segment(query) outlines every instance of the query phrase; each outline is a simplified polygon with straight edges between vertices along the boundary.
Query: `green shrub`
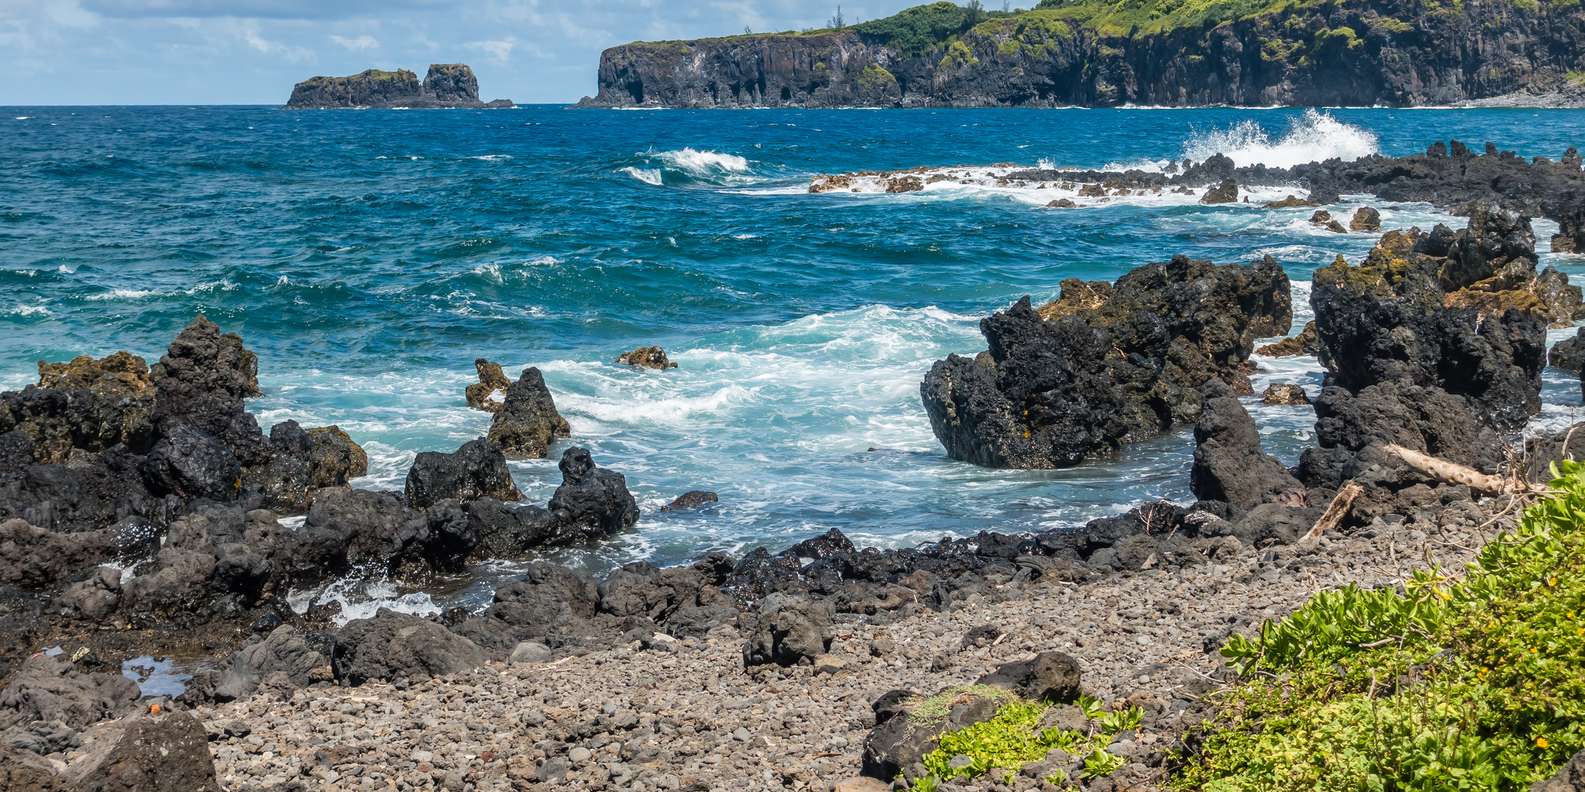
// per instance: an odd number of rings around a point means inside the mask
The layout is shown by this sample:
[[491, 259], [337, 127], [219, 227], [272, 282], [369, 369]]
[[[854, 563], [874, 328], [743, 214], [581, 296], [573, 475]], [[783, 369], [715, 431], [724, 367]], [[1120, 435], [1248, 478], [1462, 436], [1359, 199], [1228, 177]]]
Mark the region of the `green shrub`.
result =
[[852, 26], [862, 37], [890, 47], [907, 56], [916, 56], [971, 28], [977, 21], [969, 10], [950, 2], [943, 1], [907, 9], [889, 17], [865, 22]]
[[1238, 683], [1214, 695], [1218, 713], [1204, 725], [1195, 751], [1180, 758], [1172, 788], [1232, 792], [1236, 790], [1521, 790], [1550, 775], [1585, 744], [1585, 547], [1585, 466], [1562, 462], [1553, 496], [1527, 509], [1516, 529], [1488, 543], [1460, 580], [1432, 569], [1416, 573], [1400, 590], [1347, 588], [1318, 594], [1285, 621], [1264, 624], [1256, 636], [1230, 639], [1222, 651], [1241, 676]]
[[[1143, 712], [1137, 707], [1109, 709], [1093, 698], [1081, 697], [1079, 705], [1087, 720], [1086, 730], [1050, 728], [1040, 729], [1042, 718], [1053, 705], [1014, 698], [1000, 706], [993, 718], [941, 735], [937, 748], [922, 759], [927, 775], [914, 781], [910, 788], [914, 792], [934, 792], [942, 782], [973, 778], [995, 772], [1008, 779], [1017, 774], [1023, 765], [1043, 760], [1054, 748], [1083, 759], [1082, 777], [1095, 778], [1110, 775], [1123, 765], [1124, 760], [1106, 751], [1116, 734], [1139, 728]], [[968, 757], [969, 763], [954, 768], [951, 761], [958, 756]], [[1068, 781], [1064, 774], [1048, 780], [1058, 784]], [[1003, 690], [997, 696], [1011, 696]]]

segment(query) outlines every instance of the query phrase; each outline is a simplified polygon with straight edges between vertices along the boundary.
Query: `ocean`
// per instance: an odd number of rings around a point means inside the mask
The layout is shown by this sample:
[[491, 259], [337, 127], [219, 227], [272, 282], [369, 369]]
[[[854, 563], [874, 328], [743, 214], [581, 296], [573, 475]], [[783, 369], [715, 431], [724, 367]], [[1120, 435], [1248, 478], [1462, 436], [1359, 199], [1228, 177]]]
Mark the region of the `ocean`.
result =
[[[199, 312], [241, 336], [260, 357], [259, 423], [339, 424], [369, 451], [372, 470], [359, 486], [399, 489], [416, 451], [450, 450], [486, 431], [490, 417], [463, 404], [476, 356], [541, 369], [574, 436], [604, 466], [623, 472], [645, 512], [637, 530], [597, 547], [560, 551], [553, 558], [596, 571], [635, 560], [680, 564], [708, 551], [782, 547], [836, 526], [861, 546], [905, 546], [950, 535], [1069, 527], [1155, 497], [1185, 501], [1193, 440], [1186, 430], [1072, 470], [1046, 472], [988, 470], [948, 460], [930, 432], [917, 387], [934, 359], [984, 349], [978, 319], [1025, 294], [1050, 300], [1064, 278], [1114, 278], [1137, 265], [1183, 253], [1228, 264], [1273, 254], [1295, 279], [1296, 333], [1308, 317], [1308, 274], [1337, 256], [1362, 257], [1376, 235], [1331, 233], [1307, 223], [1311, 209], [1265, 210], [1256, 203], [1205, 207], [1189, 195], [1124, 198], [1071, 210], [1046, 209], [1051, 191], [946, 182], [912, 194], [807, 193], [816, 174], [923, 166], [1163, 167], [1168, 160], [1226, 152], [1240, 164], [1290, 165], [1329, 157], [1411, 153], [1448, 137], [1556, 158], [1585, 130], [1585, 110], [1210, 109], [609, 111], [537, 106], [495, 111], [287, 111], [273, 107], [0, 108], [0, 388], [18, 388], [36, 379], [35, 362], [127, 349], [155, 361], [171, 338]], [[352, 617], [382, 602], [425, 613], [452, 602], [477, 603], [517, 566], [497, 563], [427, 592], [350, 580], [302, 596], [341, 599]], [[1250, 404], [1271, 451], [1290, 463], [1310, 440], [1312, 411]], [[1368, 204], [1381, 209], [1384, 228], [1463, 222], [1431, 207], [1347, 196], [1334, 215]], [[1549, 371], [1542, 425], [1561, 425], [1581, 416], [1578, 380]], [[1321, 373], [1314, 359], [1261, 360], [1255, 383], [1296, 382], [1315, 392]], [[529, 499], [543, 503], [560, 482], [553, 458], [512, 466]], [[663, 344], [680, 366], [664, 373], [614, 366], [621, 351]], [[719, 492], [718, 508], [662, 514], [658, 507], [692, 488]], [[1580, 279], [1585, 257], [1544, 254], [1541, 259]], [[1555, 227], [1537, 222], [1542, 249]]]

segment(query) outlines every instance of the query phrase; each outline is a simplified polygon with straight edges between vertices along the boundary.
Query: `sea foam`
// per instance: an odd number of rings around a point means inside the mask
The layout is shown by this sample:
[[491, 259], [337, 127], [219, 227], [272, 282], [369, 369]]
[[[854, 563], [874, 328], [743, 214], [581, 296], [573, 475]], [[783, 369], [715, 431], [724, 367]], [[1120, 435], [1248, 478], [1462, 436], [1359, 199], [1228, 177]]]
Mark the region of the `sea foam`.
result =
[[1311, 109], [1293, 121], [1281, 137], [1274, 139], [1255, 120], [1247, 119], [1231, 127], [1193, 135], [1182, 147], [1182, 158], [1199, 161], [1218, 153], [1226, 155], [1240, 167], [1261, 164], [1271, 167], [1287, 167], [1334, 158], [1350, 161], [1378, 153], [1379, 141], [1376, 134], [1364, 128], [1342, 122], [1329, 114]]

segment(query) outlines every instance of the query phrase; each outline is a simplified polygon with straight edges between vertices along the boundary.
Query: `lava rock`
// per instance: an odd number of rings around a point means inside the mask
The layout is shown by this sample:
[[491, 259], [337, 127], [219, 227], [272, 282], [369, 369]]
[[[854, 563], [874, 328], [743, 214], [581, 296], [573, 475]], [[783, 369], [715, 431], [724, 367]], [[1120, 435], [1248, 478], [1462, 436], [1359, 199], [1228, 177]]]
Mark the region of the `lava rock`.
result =
[[1195, 430], [1196, 445], [1190, 479], [1191, 488], [1197, 498], [1227, 502], [1239, 509], [1248, 509], [1273, 499], [1285, 492], [1302, 491], [1302, 487], [1278, 460], [1262, 452], [1259, 433], [1252, 419], [1238, 399], [1224, 383], [1213, 381], [1204, 387], [1204, 406]]
[[1294, 384], [1274, 384], [1268, 386], [1262, 396], [1262, 404], [1277, 406], [1306, 406], [1310, 404], [1309, 398], [1302, 387]]
[[[1286, 334], [1292, 322], [1289, 282], [1281, 267], [1269, 257], [1251, 266], [1218, 266], [1180, 256], [1169, 263], [1146, 265], [1127, 274], [1099, 300], [1095, 287], [1084, 283], [1084, 300], [1061, 298], [1050, 322], [1034, 310], [1027, 298], [980, 322], [990, 350], [972, 359], [954, 355], [935, 364], [921, 386], [921, 396], [934, 431], [950, 457], [991, 467], [1052, 468], [1071, 466], [1088, 457], [1199, 419], [1201, 385], [1215, 376], [1248, 387], [1244, 368], [1255, 338]], [[1093, 309], [1072, 304], [1099, 302]]]
[[1232, 179], [1225, 179], [1205, 192], [1199, 200], [1200, 204], [1219, 204], [1234, 203], [1238, 201], [1239, 191], [1237, 183]]
[[567, 535], [581, 535], [589, 539], [603, 538], [633, 527], [641, 516], [636, 502], [628, 490], [623, 474], [597, 467], [587, 449], [576, 447], [565, 450], [558, 466], [564, 478], [547, 506], [558, 525], [558, 532]]
[[715, 492], [696, 490], [682, 494], [660, 509], [660, 511], [665, 512], [683, 511], [701, 509], [719, 502], [719, 497]]
[[981, 677], [976, 684], [1003, 688], [1027, 699], [1057, 703], [1072, 703], [1078, 700], [1081, 690], [1081, 672], [1077, 661], [1069, 655], [1055, 651], [1045, 651], [1030, 659], [1006, 663]]
[[538, 369], [531, 367], [523, 370], [519, 379], [508, 388], [502, 408], [496, 413], [488, 433], [489, 440], [500, 448], [508, 457], [516, 459], [536, 459], [546, 457], [551, 443], [556, 439], [570, 436], [570, 425], [557, 411], [552, 397]]
[[669, 359], [664, 349], [658, 346], [646, 346], [621, 354], [616, 360], [616, 364], [648, 369], [661, 370], [676, 368], [677, 364]]
[[480, 357], [474, 363], [479, 381], [467, 386], [465, 393], [466, 402], [470, 408], [492, 413], [500, 411], [504, 404], [506, 393], [512, 383], [505, 375], [501, 365]]
[[485, 651], [473, 642], [448, 630], [439, 624], [419, 617], [381, 609], [373, 618], [352, 621], [336, 634], [332, 659], [332, 669], [337, 680], [354, 687], [371, 680], [424, 679], [467, 671], [482, 665], [486, 659]]
[[38, 654], [25, 661], [0, 693], [0, 726], [37, 721], [56, 721], [79, 728], [129, 712], [139, 697], [138, 685], [118, 673], [87, 672], [63, 658]]
[[276, 628], [267, 636], [239, 650], [232, 656], [229, 666], [221, 675], [214, 688], [214, 698], [221, 702], [243, 699], [252, 694], [264, 677], [279, 673], [296, 686], [305, 686], [316, 678], [329, 679], [330, 660], [321, 649], [329, 649], [328, 637], [319, 637], [313, 643], [296, 628], [288, 624]]
[[1349, 224], [1349, 230], [1355, 232], [1378, 232], [1381, 228], [1381, 220], [1379, 211], [1372, 207], [1361, 207], [1352, 214]]
[[415, 508], [426, 508], [444, 500], [469, 500], [486, 497], [502, 501], [517, 501], [522, 497], [511, 477], [503, 452], [494, 442], [481, 438], [466, 443], [453, 453], [423, 452], [418, 454], [406, 479], [405, 494], [408, 504]]
[[1551, 348], [1548, 357], [1548, 365], [1572, 373], [1579, 373], [1585, 370], [1585, 329], [1571, 337], [1560, 341]]
[[762, 602], [758, 615], [758, 626], [745, 645], [743, 656], [745, 667], [773, 663], [784, 666], [796, 665], [803, 661], [813, 662], [814, 658], [829, 651], [833, 636], [833, 614], [831, 604], [821, 601], [795, 598], [773, 593]]
[[204, 725], [188, 713], [175, 712], [156, 715], [137, 715], [104, 726], [90, 733], [82, 756], [72, 762], [62, 773], [62, 777], [72, 788], [89, 792], [145, 792], [158, 789], [186, 792], [220, 792]]

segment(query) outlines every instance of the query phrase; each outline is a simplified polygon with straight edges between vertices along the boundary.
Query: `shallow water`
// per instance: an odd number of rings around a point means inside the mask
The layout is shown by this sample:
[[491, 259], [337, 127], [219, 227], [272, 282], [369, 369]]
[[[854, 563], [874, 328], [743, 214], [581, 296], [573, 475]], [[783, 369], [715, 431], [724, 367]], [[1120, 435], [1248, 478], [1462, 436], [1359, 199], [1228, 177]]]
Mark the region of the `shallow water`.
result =
[[[152, 359], [198, 311], [242, 335], [261, 358], [260, 422], [339, 423], [369, 450], [373, 468], [364, 486], [398, 488], [416, 451], [452, 448], [484, 432], [490, 417], [462, 404], [475, 356], [541, 367], [579, 443], [626, 476], [646, 513], [638, 531], [596, 549], [566, 552], [562, 559], [596, 568], [639, 558], [674, 564], [712, 550], [783, 545], [836, 526], [864, 545], [905, 545], [950, 534], [1070, 526], [1151, 497], [1187, 498], [1188, 433], [1131, 447], [1118, 458], [1060, 472], [994, 472], [946, 460], [919, 405], [918, 382], [935, 358], [982, 349], [977, 319], [1024, 294], [1049, 300], [1063, 278], [1114, 278], [1134, 266], [1182, 252], [1227, 263], [1273, 254], [1295, 279], [1302, 326], [1309, 273], [1338, 254], [1362, 256], [1374, 235], [1326, 233], [1306, 223], [1310, 210], [1201, 205], [1180, 196], [1139, 198], [1063, 211], [1042, 209], [1052, 192], [940, 183], [919, 194], [807, 194], [809, 179], [819, 173], [920, 166], [1158, 167], [1168, 159], [1226, 151], [1242, 164], [1409, 153], [1447, 136], [1556, 158], [1585, 125], [1585, 111], [1336, 109], [1317, 114], [1296, 110], [584, 111], [535, 106], [511, 111], [284, 111], [274, 108], [8, 108], [0, 112], [0, 382], [14, 388], [34, 378], [34, 361], [127, 348]], [[1291, 462], [1309, 438], [1309, 410], [1253, 406], [1272, 451]], [[434, 599], [385, 587], [374, 596], [420, 611], [439, 601], [475, 600], [512, 566], [496, 564]], [[620, 351], [656, 342], [667, 347], [681, 367], [662, 374], [612, 366]], [[1579, 411], [1578, 381], [1548, 374], [1546, 422], [1565, 423]], [[1373, 202], [1388, 228], [1458, 221], [1428, 207]], [[1257, 382], [1320, 382], [1314, 360], [1262, 361]], [[544, 501], [560, 479], [551, 460], [513, 466], [529, 498]], [[683, 490], [719, 491], [720, 507], [695, 514], [659, 514], [656, 509]], [[1572, 275], [1585, 273], [1585, 258], [1545, 255]], [[329, 596], [361, 604], [369, 593], [342, 584]], [[1335, 215], [1370, 200], [1355, 195]]]

